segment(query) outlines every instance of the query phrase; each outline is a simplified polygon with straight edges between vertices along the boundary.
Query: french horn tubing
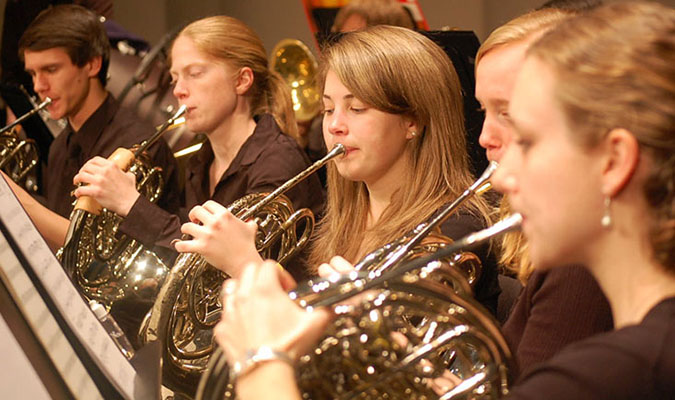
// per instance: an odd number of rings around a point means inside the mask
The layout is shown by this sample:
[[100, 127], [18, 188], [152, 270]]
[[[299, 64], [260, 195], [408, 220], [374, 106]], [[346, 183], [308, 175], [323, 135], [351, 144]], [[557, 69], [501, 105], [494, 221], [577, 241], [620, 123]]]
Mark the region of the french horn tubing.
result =
[[17, 129], [17, 125], [41, 110], [47, 107], [53, 101], [47, 96], [44, 101], [35, 108], [24, 114], [11, 123], [0, 129], [0, 168], [15, 182], [20, 185], [33, 192], [37, 190], [37, 182], [31, 182], [29, 175], [38, 164], [38, 152], [34, 140], [21, 138]]
[[[69, 227], [64, 245], [57, 254], [63, 266], [81, 293], [89, 300], [94, 300], [109, 309], [115, 304], [121, 301], [149, 302], [154, 299], [169, 269], [159, 257], [137, 241], [117, 232], [121, 217], [103, 208], [92, 197], [82, 196], [77, 201], [71, 214]], [[129, 170], [135, 174], [137, 179], [137, 188], [141, 194], [153, 202], [157, 201], [163, 190], [163, 181], [160, 168], [152, 166], [145, 152], [187, 109], [182, 105], [173, 116], [157, 129], [154, 135], [132, 150], [119, 148], [108, 158], [124, 171]]]
[[[493, 318], [465, 292], [448, 293], [440, 282], [421, 278], [420, 274], [409, 274], [450, 255], [469, 249], [505, 232], [519, 228], [523, 217], [515, 214], [488, 228], [465, 237], [430, 255], [406, 262], [393, 269], [377, 272], [355, 271], [336, 280], [307, 281], [298, 289], [289, 293], [289, 297], [307, 310], [317, 307], [331, 307], [337, 316], [314, 349], [300, 358], [296, 367], [296, 377], [303, 399], [378, 399], [383, 398], [438, 399], [497, 399], [508, 393], [511, 353]], [[199, 384], [196, 399], [211, 400], [236, 397], [224, 351], [219, 347], [214, 353]], [[436, 387], [434, 383], [450, 374], [461, 383], [451, 388]], [[362, 296], [358, 304], [345, 305], [344, 301], [357, 296]], [[412, 319], [423, 323], [410, 324]]]
[[[386, 270], [394, 268], [405, 260], [433, 252], [448, 245], [453, 241], [440, 233], [440, 225], [468, 199], [489, 189], [490, 185], [489, 180], [498, 166], [498, 162], [492, 160], [481, 176], [456, 199], [452, 202], [442, 207], [428, 220], [421, 223], [401, 237], [371, 252], [355, 265], [356, 270], [370, 271], [376, 275]], [[481, 270], [481, 262], [473, 253], [463, 252], [449, 255], [431, 275], [436, 279], [451, 284], [455, 290], [461, 290], [468, 293], [472, 292], [471, 288], [464, 284], [463, 280], [457, 279], [457, 272], [461, 273], [465, 278], [469, 286], [473, 286], [480, 276]]]
[[47, 107], [52, 102], [52, 98], [46, 97], [44, 101], [38, 105], [38, 106], [24, 114], [11, 123], [0, 129], [0, 134], [4, 133], [10, 130], [14, 127], [33, 115], [43, 109]]
[[[143, 324], [139, 333], [141, 344], [159, 340], [163, 348], [163, 384], [189, 395], [193, 395], [200, 377], [214, 348], [212, 330], [219, 319], [222, 308], [219, 296], [221, 286], [227, 276], [208, 264], [200, 254], [185, 253], [179, 255]], [[284, 193], [335, 157], [344, 153], [345, 147], [339, 143], [325, 156], [269, 194], [250, 194], [229, 205], [228, 210], [242, 220], [254, 219], [257, 223], [256, 248], [263, 258], [271, 258], [283, 263], [306, 245], [314, 225], [313, 213], [307, 209], [300, 209], [294, 212], [292, 204]], [[303, 223], [303, 228], [299, 238], [296, 231]]]

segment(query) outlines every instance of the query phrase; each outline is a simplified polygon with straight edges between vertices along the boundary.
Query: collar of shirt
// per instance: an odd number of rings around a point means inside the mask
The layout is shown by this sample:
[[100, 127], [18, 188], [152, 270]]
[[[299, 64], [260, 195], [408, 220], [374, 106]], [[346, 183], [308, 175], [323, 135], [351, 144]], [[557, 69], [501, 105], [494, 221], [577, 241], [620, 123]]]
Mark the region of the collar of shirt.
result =
[[102, 105], [89, 117], [78, 131], [74, 131], [69, 123], [64, 134], [68, 134], [67, 138], [68, 148], [73, 150], [76, 146], [85, 151], [93, 148], [100, 138], [103, 133], [105, 127], [108, 126], [114, 117], [119, 107], [119, 105], [113, 96], [108, 93]]
[[[256, 162], [265, 148], [265, 143], [274, 140], [278, 135], [282, 134], [276, 122], [271, 114], [265, 114], [255, 117], [257, 123], [253, 133], [244, 143], [228, 168], [219, 180], [219, 183], [223, 181], [238, 171], [244, 166], [250, 165]], [[189, 178], [198, 179], [208, 176], [208, 169], [214, 157], [210, 144], [207, 139], [203, 144], [201, 149], [188, 161], [190, 173]]]

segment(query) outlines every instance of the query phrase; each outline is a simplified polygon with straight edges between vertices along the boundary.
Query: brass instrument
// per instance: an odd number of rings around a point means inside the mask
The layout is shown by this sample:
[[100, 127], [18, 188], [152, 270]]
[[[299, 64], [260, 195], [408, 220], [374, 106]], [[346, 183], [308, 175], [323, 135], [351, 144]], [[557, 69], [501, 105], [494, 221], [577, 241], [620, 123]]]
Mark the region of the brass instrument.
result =
[[[295, 375], [304, 399], [379, 399], [383, 398], [436, 399], [496, 399], [508, 392], [511, 353], [493, 318], [465, 292], [449, 293], [441, 283], [411, 273], [431, 264], [438, 264], [438, 260], [467, 249], [520, 226], [523, 217], [516, 213], [488, 228], [465, 237], [431, 255], [413, 260], [378, 274], [362, 271], [343, 276], [337, 283], [327, 280], [309, 281], [288, 296], [304, 308], [332, 307], [337, 317], [313, 351], [300, 357]], [[234, 386], [229, 380], [229, 371], [223, 350], [219, 348], [215, 352], [199, 385], [197, 399], [209, 400], [235, 397]], [[438, 393], [432, 389], [434, 379], [450, 374], [462, 381], [453, 388]], [[340, 304], [357, 295], [365, 295], [357, 305]]]
[[[451, 203], [443, 207], [428, 221], [423, 222], [403, 236], [370, 253], [354, 266], [356, 270], [370, 271], [376, 276], [382, 273], [386, 270], [396, 268], [402, 261], [434, 252], [452, 243], [450, 239], [440, 234], [439, 227], [457, 208], [473, 195], [488, 190], [490, 186], [489, 179], [499, 165], [493, 160], [480, 177], [455, 200]], [[455, 279], [458, 271], [463, 275], [470, 286], [474, 285], [480, 276], [481, 268], [481, 263], [475, 254], [465, 252], [460, 254], [453, 254], [447, 258], [432, 271], [427, 271], [434, 279], [451, 284], [456, 292], [460, 290], [467, 293], [472, 293], [471, 289], [465, 285], [462, 280]]]
[[[225, 275], [208, 264], [201, 255], [189, 253], [179, 255], [139, 333], [142, 344], [160, 340], [164, 349], [163, 383], [173, 389], [192, 394], [214, 348], [212, 330], [220, 318], [221, 308], [219, 294]], [[314, 221], [312, 212], [306, 208], [293, 212], [293, 205], [284, 193], [337, 156], [344, 153], [344, 145], [338, 144], [325, 156], [269, 194], [250, 194], [236, 201], [226, 208], [241, 220], [255, 219], [258, 225], [256, 247], [263, 258], [271, 258], [283, 263], [305, 246], [313, 229]], [[298, 236], [296, 229], [303, 224], [302, 233]]]
[[[142, 302], [153, 301], [169, 270], [160, 258], [137, 241], [119, 233], [117, 229], [122, 219], [114, 213], [102, 208], [94, 199], [87, 197], [80, 197], [76, 203], [70, 219], [70, 223], [65, 243], [57, 255], [76, 286], [88, 300], [94, 300], [108, 308], [122, 300]], [[164, 183], [161, 174], [161, 168], [153, 167], [144, 151], [157, 141], [174, 120], [184, 113], [186, 108], [183, 106], [147, 140], [132, 151], [127, 149], [117, 149], [110, 157], [120, 168], [134, 173], [137, 179], [136, 185], [139, 193], [155, 203], [162, 193]]]
[[321, 107], [321, 102], [320, 90], [316, 78], [318, 71], [317, 61], [305, 44], [298, 40], [292, 39], [282, 39], [272, 50], [270, 63], [272, 68], [283, 77], [290, 89], [294, 112], [298, 122], [304, 122], [309, 121], [317, 115]]
[[34, 140], [20, 138], [16, 126], [39, 111], [47, 107], [53, 101], [48, 97], [35, 108], [18, 118], [10, 124], [0, 129], [0, 167], [14, 182], [34, 193], [37, 189], [37, 183], [34, 179], [30, 179], [30, 174], [38, 164], [38, 152]]

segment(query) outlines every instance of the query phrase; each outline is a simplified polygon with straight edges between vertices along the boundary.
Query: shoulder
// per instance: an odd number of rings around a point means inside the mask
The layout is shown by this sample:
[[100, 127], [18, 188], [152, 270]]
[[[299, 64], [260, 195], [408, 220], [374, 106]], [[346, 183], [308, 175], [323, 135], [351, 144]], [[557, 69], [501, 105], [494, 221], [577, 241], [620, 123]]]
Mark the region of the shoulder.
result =
[[446, 236], [454, 240], [460, 239], [467, 235], [485, 228], [486, 224], [484, 220], [476, 215], [465, 211], [460, 210], [460, 211], [453, 213], [446, 221], [442, 223], [440, 228], [442, 233]]

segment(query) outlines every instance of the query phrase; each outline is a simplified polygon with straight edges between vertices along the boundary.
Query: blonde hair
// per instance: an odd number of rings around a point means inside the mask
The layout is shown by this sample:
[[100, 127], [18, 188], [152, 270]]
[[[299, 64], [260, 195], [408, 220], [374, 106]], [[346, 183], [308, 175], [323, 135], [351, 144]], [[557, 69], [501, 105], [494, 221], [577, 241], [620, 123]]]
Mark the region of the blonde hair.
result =
[[255, 32], [240, 20], [227, 16], [212, 16], [191, 23], [181, 30], [177, 37], [183, 36], [192, 40], [199, 51], [218, 61], [224, 62], [236, 69], [248, 67], [253, 71], [254, 81], [247, 93], [251, 100], [251, 117], [265, 113], [271, 113], [283, 132], [298, 139], [298, 132], [289, 89], [279, 74], [269, 68], [267, 56], [263, 43]]
[[[408, 142], [405, 154], [411, 167], [406, 176], [402, 176], [400, 189], [395, 192], [390, 203], [374, 226], [366, 229], [369, 206], [369, 199], [366, 185], [362, 182], [350, 181], [340, 176], [333, 164], [328, 166], [328, 192], [326, 213], [318, 229], [310, 257], [310, 265], [315, 267], [338, 254], [353, 262], [374, 249], [402, 235], [428, 217], [443, 204], [455, 198], [472, 183], [465, 143], [461, 89], [458, 77], [447, 55], [434, 43], [420, 34], [408, 29], [388, 26], [376, 26], [363, 31], [346, 34], [339, 42], [324, 50], [321, 71], [323, 80], [328, 70], [333, 71], [354, 96], [370, 106], [382, 111], [411, 118], [418, 126], [418, 135]], [[473, 198], [464, 209], [488, 220], [488, 205], [480, 198]]]
[[[495, 29], [483, 43], [477, 52], [475, 65], [477, 69], [482, 58], [489, 52], [500, 47], [529, 40], [533, 40], [566, 19], [570, 18], [574, 13], [557, 9], [542, 9], [524, 14]], [[506, 271], [517, 275], [520, 282], [525, 283], [534, 269], [530, 259], [525, 237], [519, 232], [512, 232], [504, 235], [501, 240], [501, 245], [499, 263]], [[508, 200], [505, 196], [501, 202], [498, 213], [501, 218], [511, 213]]]
[[383, 25], [387, 25], [398, 26], [411, 29], [415, 28], [411, 15], [407, 12], [402, 4], [396, 0], [353, 0], [338, 11], [332, 27], [332, 32], [339, 32], [347, 19], [353, 15], [358, 15], [364, 18], [366, 22], [366, 26]]
[[644, 187], [644, 194], [653, 217], [650, 221], [650, 242], [656, 260], [670, 271], [675, 273], [675, 10], [656, 3], [642, 2], [609, 4], [566, 22], [543, 37], [529, 49], [528, 55], [535, 57], [553, 68], [558, 83], [555, 87], [555, 99], [562, 109], [574, 139], [583, 147], [594, 147], [611, 129], [620, 128], [630, 131], [640, 144], [641, 153], [648, 157], [651, 170]]

